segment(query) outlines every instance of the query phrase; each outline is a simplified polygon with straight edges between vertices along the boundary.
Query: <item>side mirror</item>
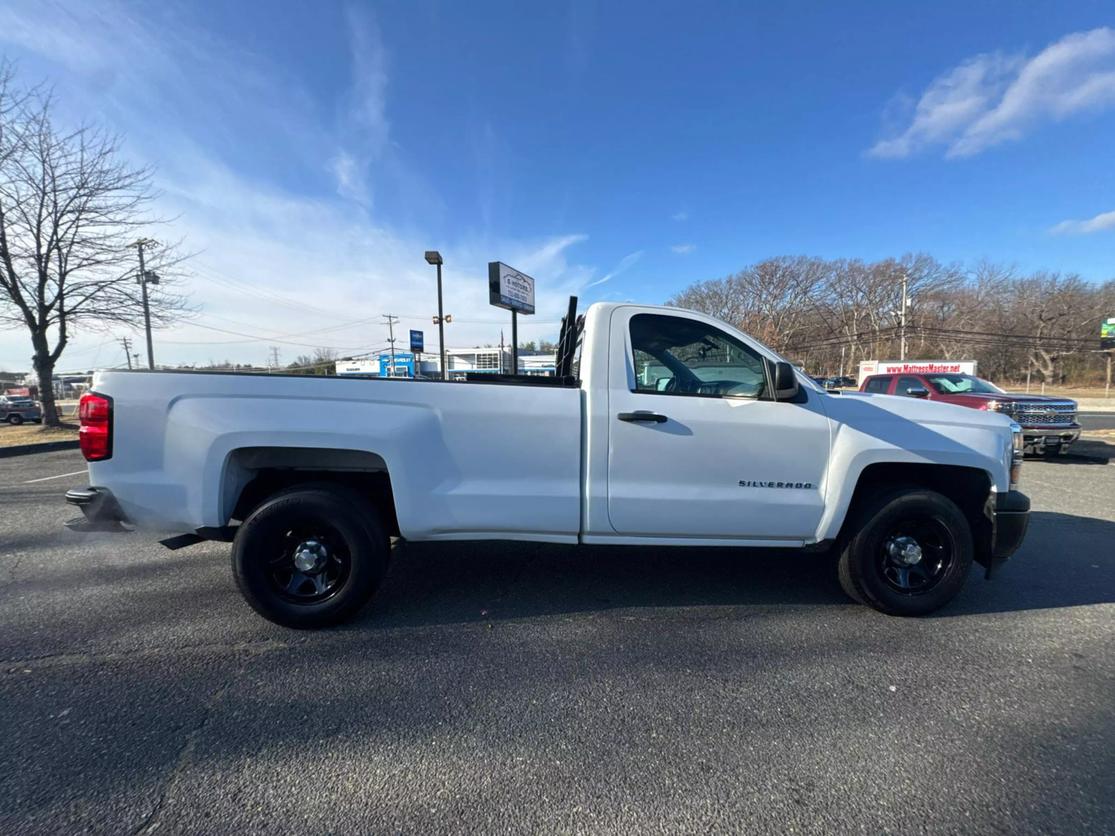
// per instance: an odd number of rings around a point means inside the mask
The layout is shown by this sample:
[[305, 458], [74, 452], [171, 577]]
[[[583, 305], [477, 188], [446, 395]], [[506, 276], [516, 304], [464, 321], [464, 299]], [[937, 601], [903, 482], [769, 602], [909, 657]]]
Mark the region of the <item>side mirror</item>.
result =
[[787, 362], [777, 362], [772, 365], [770, 375], [773, 387], [773, 399], [779, 401], [792, 399], [799, 393], [799, 386], [797, 378], [792, 365]]
[[927, 398], [929, 394], [928, 390], [923, 387], [911, 387], [906, 389], [905, 395], [917, 398]]

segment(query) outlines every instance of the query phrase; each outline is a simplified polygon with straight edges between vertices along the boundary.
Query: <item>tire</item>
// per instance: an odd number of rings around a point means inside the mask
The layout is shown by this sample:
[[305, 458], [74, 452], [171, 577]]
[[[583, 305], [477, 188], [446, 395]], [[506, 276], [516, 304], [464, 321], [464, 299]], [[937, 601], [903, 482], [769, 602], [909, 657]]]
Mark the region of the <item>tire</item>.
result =
[[969, 575], [974, 552], [971, 530], [967, 518], [952, 500], [934, 491], [918, 488], [900, 488], [877, 494], [865, 503], [856, 518], [851, 536], [845, 544], [839, 559], [838, 574], [842, 588], [853, 599], [890, 615], [919, 616], [934, 612], [948, 603], [959, 593]]
[[16, 414], [12, 414], [7, 419], [10, 424], [14, 426], [20, 426], [23, 422], [23, 416]]
[[371, 598], [385, 573], [390, 551], [389, 540], [372, 505], [357, 494], [334, 485], [307, 485], [284, 490], [260, 504], [239, 527], [232, 548], [233, 573], [240, 592], [256, 612], [275, 623], [300, 630], [338, 624], [355, 614]]

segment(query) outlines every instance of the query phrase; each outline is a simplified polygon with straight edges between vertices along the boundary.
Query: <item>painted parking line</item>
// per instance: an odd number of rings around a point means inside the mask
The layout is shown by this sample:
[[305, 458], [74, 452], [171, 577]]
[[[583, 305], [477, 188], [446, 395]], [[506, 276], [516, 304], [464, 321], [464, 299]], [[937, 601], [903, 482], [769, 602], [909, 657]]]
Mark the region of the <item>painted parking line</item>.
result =
[[83, 474], [87, 472], [84, 468], [83, 470], [79, 471], [34, 479], [25, 481], [24, 484], [31, 484], [55, 479], [68, 477]]

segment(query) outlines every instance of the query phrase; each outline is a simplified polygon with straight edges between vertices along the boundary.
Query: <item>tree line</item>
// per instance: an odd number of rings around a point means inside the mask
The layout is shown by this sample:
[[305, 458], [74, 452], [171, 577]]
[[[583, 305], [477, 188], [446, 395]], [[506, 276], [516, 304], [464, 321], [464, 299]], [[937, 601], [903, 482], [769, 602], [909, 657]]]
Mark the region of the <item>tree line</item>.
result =
[[699, 310], [729, 322], [793, 359], [814, 375], [854, 374], [858, 361], [899, 359], [902, 329], [900, 317], [903, 277], [907, 285], [906, 359], [976, 359], [981, 377], [1018, 384], [1029, 376], [1039, 383], [1085, 385], [1100, 382], [1106, 360], [1098, 351], [1101, 319], [1115, 315], [1115, 279], [1090, 283], [1077, 274], [1043, 271], [1023, 272], [1006, 265], [982, 261], [971, 265], [944, 263], [925, 253], [873, 261], [787, 256], [766, 259], [723, 278], [695, 283], [671, 298], [667, 304]]

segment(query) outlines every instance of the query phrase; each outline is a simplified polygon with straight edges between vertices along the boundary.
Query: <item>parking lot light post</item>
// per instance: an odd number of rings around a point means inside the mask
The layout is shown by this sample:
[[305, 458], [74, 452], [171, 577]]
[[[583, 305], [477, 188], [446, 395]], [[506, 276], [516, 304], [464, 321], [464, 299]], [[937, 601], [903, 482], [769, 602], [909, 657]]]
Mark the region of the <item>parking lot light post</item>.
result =
[[440, 368], [442, 381], [448, 379], [447, 371], [444, 332], [444, 325], [445, 319], [443, 309], [442, 282], [442, 270], [443, 260], [441, 254], [437, 251], [425, 251], [425, 258], [427, 263], [436, 266], [437, 274], [438, 329], [439, 335]]

